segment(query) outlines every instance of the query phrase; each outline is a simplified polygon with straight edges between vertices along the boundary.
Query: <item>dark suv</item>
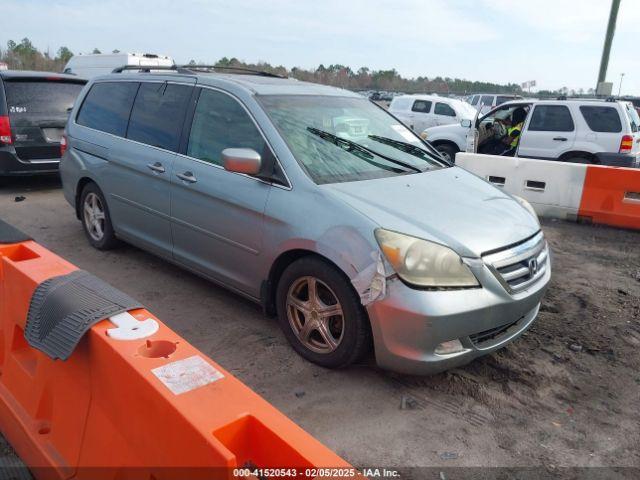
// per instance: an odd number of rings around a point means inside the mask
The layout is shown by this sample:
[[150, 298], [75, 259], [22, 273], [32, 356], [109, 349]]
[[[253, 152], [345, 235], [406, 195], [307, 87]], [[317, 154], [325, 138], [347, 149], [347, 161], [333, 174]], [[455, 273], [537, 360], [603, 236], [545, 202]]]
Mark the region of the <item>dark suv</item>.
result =
[[60, 143], [66, 122], [76, 98], [87, 81], [74, 76], [47, 72], [11, 71], [0, 71], [0, 176], [57, 172], [60, 158]]

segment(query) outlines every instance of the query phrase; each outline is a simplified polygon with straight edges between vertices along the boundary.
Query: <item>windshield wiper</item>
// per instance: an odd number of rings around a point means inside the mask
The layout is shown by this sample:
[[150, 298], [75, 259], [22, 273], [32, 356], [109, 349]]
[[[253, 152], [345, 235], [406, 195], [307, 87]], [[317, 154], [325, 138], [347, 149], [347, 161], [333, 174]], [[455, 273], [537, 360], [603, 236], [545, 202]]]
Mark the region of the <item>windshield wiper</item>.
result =
[[398, 149], [406, 153], [425, 160], [425, 155], [430, 159], [439, 163], [443, 163], [446, 165], [451, 166], [451, 164], [439, 156], [441, 155], [434, 149], [435, 154], [413, 144], [385, 137], [374, 135], [367, 135], [370, 139]]
[[[422, 173], [422, 170], [417, 167], [402, 161], [390, 158], [353, 141], [342, 138], [328, 132], [311, 127], [307, 127], [308, 131], [324, 140], [328, 141], [341, 148], [352, 153], [358, 152], [361, 154], [374, 155], [394, 164], [398, 165], [406, 169], [415, 171], [417, 173]], [[360, 158], [379, 167], [385, 168], [381, 165], [356, 154]]]

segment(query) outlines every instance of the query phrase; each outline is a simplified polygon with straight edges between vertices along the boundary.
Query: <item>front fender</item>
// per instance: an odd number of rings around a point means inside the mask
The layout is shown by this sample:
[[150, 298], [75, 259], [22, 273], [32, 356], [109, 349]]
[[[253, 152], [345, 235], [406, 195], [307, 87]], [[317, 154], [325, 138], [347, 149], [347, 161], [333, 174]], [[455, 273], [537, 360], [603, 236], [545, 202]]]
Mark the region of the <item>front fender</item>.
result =
[[357, 229], [347, 226], [336, 226], [330, 228], [316, 240], [301, 238], [288, 239], [279, 246], [278, 257], [290, 251], [303, 250], [320, 255], [332, 263], [348, 277], [361, 299], [362, 304], [366, 305], [384, 295], [385, 270], [380, 251], [374, 240], [365, 237]]

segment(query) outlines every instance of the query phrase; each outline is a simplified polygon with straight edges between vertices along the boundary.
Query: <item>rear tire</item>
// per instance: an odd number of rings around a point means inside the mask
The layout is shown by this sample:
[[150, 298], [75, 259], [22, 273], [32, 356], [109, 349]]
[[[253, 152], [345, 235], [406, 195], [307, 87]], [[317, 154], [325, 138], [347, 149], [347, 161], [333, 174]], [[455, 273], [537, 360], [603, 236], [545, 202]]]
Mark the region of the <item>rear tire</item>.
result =
[[276, 297], [278, 321], [287, 339], [298, 354], [309, 361], [328, 368], [338, 368], [347, 366], [359, 360], [371, 349], [371, 335], [368, 317], [359, 297], [347, 277], [334, 266], [316, 256], [308, 256], [297, 260], [286, 268], [278, 283]]
[[455, 147], [449, 144], [441, 144], [434, 146], [441, 154], [444, 158], [452, 164], [456, 163], [455, 162], [455, 155], [459, 150]]
[[109, 250], [118, 247], [121, 242], [116, 238], [106, 201], [103, 194], [99, 188], [95, 183], [89, 183], [83, 188], [80, 199], [80, 217], [86, 237], [91, 245], [95, 248], [101, 250]]

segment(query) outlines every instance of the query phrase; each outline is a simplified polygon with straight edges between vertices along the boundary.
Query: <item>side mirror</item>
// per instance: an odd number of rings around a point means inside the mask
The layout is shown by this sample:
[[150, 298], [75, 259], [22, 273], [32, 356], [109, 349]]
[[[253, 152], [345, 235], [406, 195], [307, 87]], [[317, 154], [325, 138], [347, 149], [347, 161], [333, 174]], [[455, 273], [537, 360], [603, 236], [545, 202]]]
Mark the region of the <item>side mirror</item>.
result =
[[225, 170], [238, 173], [242, 173], [250, 175], [256, 175], [260, 172], [262, 164], [260, 155], [255, 150], [247, 148], [227, 148], [222, 151], [222, 159]]
[[465, 128], [471, 128], [472, 122], [470, 119], [462, 119], [460, 123], [461, 126]]

